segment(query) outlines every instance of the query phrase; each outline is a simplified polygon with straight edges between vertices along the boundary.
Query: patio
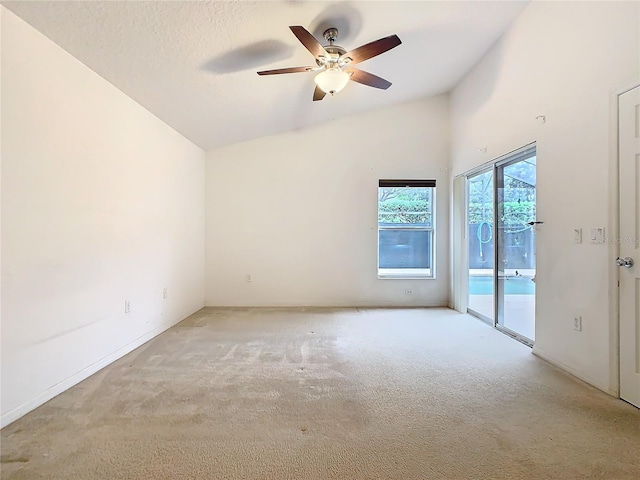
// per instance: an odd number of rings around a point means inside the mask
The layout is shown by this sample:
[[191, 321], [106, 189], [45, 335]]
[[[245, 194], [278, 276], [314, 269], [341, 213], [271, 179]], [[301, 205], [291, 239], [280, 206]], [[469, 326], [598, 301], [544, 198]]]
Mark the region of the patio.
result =
[[[533, 280], [535, 276], [535, 270], [531, 269], [518, 270], [514, 269], [507, 269], [504, 273], [504, 314], [502, 326], [507, 328], [531, 340], [535, 340], [535, 284]], [[469, 273], [469, 297], [468, 308], [492, 321], [494, 316], [493, 269], [471, 269]]]

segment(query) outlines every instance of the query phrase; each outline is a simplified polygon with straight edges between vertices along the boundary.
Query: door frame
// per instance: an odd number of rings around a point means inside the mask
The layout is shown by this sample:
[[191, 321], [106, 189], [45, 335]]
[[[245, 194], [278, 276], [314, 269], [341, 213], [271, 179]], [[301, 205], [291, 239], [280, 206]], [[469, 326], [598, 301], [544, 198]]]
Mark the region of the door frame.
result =
[[[640, 86], [640, 81], [636, 81], [621, 88], [613, 90], [610, 94], [610, 147], [609, 212], [609, 231], [614, 232], [616, 238], [620, 238], [620, 205], [619, 201], [620, 187], [619, 177], [620, 173], [619, 129], [619, 97], [635, 88]], [[620, 248], [618, 242], [608, 242], [609, 254], [609, 291], [614, 292], [609, 303], [610, 333], [611, 344], [610, 349], [610, 379], [609, 392], [620, 399], [620, 296], [619, 284], [620, 276], [620, 269], [613, 260], [619, 256]]]
[[467, 254], [468, 250], [465, 246], [467, 241], [468, 229], [466, 222], [467, 198], [467, 179], [465, 174], [461, 174], [454, 177], [453, 181], [452, 198], [452, 253], [450, 262], [452, 278], [450, 296], [450, 308], [461, 313], [466, 313], [468, 305], [468, 267], [464, 268], [468, 263]]

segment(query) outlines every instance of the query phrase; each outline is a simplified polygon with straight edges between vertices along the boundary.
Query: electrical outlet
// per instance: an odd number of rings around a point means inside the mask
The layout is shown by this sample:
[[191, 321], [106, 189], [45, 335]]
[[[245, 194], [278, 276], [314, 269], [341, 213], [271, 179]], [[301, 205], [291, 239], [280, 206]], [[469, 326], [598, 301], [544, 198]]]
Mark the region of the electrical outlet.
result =
[[246, 277], [246, 282], [252, 282], [252, 276], [251, 274], [247, 274]]
[[130, 306], [131, 308], [130, 302], [129, 300], [125, 300], [125, 306], [124, 304], [125, 313], [130, 313]]
[[413, 295], [413, 291], [410, 289], [405, 289], [404, 293], [406, 294], [404, 295]]
[[580, 315], [575, 315], [574, 318], [574, 330], [579, 331], [579, 332], [582, 331], [582, 319]]
[[166, 299], [168, 298], [168, 292], [167, 288], [164, 288], [163, 291], [163, 298]]

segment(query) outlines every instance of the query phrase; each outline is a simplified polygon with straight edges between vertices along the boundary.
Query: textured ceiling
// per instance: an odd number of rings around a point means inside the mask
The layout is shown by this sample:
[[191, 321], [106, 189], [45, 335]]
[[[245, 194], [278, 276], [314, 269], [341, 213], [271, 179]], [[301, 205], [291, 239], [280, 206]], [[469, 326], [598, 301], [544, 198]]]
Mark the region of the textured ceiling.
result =
[[[361, 112], [449, 91], [482, 56], [526, 5], [526, 1], [441, 1], [330, 2], [292, 1], [180, 1], [176, 2], [104, 1], [1, 2], [5, 6], [192, 141], [206, 150], [258, 137], [301, 128]], [[351, 82], [343, 91], [320, 102], [311, 102], [314, 85], [312, 73], [259, 77], [255, 71], [283, 67], [313, 65], [313, 58], [291, 33], [288, 25], [302, 25], [319, 38], [327, 26], [337, 26], [341, 33], [336, 43], [348, 50], [393, 33], [401, 37], [402, 45], [358, 66], [394, 83], [389, 90], [383, 91]]]

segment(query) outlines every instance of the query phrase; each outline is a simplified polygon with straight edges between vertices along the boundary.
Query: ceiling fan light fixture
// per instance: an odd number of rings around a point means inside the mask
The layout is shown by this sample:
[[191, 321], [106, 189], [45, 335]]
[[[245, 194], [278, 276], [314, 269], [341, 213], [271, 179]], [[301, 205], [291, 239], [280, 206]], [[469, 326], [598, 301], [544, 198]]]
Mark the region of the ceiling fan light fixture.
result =
[[347, 84], [350, 78], [349, 74], [338, 68], [329, 68], [319, 73], [314, 80], [317, 86], [326, 93], [334, 94], [340, 92]]

